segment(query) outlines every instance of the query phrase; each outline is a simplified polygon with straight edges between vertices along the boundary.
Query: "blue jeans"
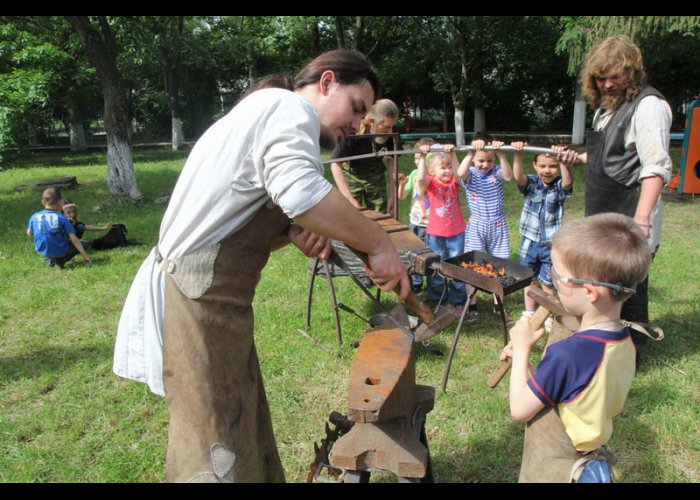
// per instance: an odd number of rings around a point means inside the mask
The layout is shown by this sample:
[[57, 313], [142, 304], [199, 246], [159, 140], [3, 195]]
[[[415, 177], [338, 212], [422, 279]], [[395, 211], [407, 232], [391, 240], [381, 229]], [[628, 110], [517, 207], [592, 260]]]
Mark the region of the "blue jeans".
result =
[[599, 460], [592, 460], [587, 463], [577, 483], [612, 483], [612, 474], [607, 460], [603, 459]]
[[520, 257], [519, 264], [526, 266], [532, 269], [534, 278], [544, 285], [549, 286], [553, 286], [550, 273], [552, 265], [551, 256], [551, 249], [549, 243], [539, 243], [523, 237], [521, 241], [519, 252]]
[[[426, 242], [431, 250], [440, 256], [442, 260], [448, 259], [460, 255], [464, 253], [464, 231], [457, 235], [450, 237], [442, 237], [426, 234]], [[467, 298], [465, 283], [457, 280], [451, 280], [448, 293], [448, 300], [450, 304], [457, 306], [463, 306]], [[435, 303], [439, 302], [442, 297], [445, 286], [443, 278], [435, 276], [428, 276], [428, 300]]]

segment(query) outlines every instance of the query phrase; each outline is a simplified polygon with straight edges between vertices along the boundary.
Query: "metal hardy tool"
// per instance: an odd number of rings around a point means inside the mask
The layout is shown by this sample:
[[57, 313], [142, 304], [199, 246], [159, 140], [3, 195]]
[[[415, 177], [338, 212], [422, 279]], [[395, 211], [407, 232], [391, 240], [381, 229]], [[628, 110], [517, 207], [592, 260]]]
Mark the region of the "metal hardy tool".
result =
[[[373, 303], [379, 307], [382, 312], [386, 314], [390, 321], [396, 325], [413, 341], [421, 341], [436, 335], [456, 321], [458, 317], [454, 308], [443, 308], [436, 316], [427, 305], [414, 294], [410, 291], [405, 303], [423, 322], [417, 329], [415, 334], [386, 310], [379, 300], [372, 294], [352, 272], [347, 264], [334, 250], [328, 259], [343, 269], [366, 295], [371, 299]], [[366, 254], [348, 246], [352, 252], [356, 254], [365, 265], [368, 265], [368, 258]], [[400, 290], [396, 289], [394, 291], [398, 294]]]

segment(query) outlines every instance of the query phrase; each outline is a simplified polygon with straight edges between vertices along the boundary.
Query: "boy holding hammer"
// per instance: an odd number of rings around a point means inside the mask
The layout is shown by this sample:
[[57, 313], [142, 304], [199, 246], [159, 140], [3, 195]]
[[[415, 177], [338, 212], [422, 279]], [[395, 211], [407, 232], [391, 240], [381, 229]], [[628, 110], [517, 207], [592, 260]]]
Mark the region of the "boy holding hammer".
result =
[[650, 260], [646, 238], [642, 230], [634, 220], [621, 214], [605, 213], [569, 222], [554, 235], [552, 242], [552, 281], [564, 308], [573, 315], [581, 316], [581, 328], [570, 337], [548, 347], [534, 374], [530, 374], [528, 360], [533, 346], [544, 333], [543, 328], [533, 332], [525, 316], [510, 330], [511, 341], [501, 354], [501, 359], [513, 358], [509, 395], [511, 414], [515, 419], [527, 423], [519, 482], [613, 482], [610, 464], [616, 462], [605, 446], [612, 435], [612, 421], [622, 410], [635, 373], [635, 348], [630, 335], [630, 328], [639, 329], [620, 319], [622, 305], [635, 291], [635, 287], [647, 276]]

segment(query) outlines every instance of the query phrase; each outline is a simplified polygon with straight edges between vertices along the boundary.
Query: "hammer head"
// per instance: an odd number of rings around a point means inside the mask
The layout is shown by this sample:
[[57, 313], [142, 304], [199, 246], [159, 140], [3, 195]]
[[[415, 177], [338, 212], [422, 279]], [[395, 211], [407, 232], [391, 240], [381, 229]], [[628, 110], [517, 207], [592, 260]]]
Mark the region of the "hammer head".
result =
[[415, 331], [415, 342], [422, 342], [431, 338], [438, 334], [445, 329], [452, 325], [459, 317], [458, 313], [452, 305], [448, 305], [440, 308], [435, 316], [435, 318], [432, 322], [421, 324]]
[[553, 314], [559, 317], [559, 320], [568, 328], [573, 331], [579, 330], [579, 321], [565, 309], [557, 297], [544, 291], [539, 288], [533, 286], [527, 292], [528, 296], [535, 300], [538, 304], [542, 306]]

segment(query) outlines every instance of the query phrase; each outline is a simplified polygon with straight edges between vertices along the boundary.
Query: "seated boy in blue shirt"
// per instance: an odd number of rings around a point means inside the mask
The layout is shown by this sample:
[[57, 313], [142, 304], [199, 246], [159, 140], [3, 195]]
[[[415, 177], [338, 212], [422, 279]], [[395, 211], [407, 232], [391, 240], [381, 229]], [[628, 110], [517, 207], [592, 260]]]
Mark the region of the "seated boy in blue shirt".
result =
[[522, 317], [510, 331], [511, 341], [501, 354], [501, 359], [513, 358], [509, 397], [511, 413], [514, 418], [527, 423], [520, 475], [520, 482], [612, 482], [610, 464], [615, 460], [605, 446], [612, 435], [612, 421], [622, 410], [635, 373], [635, 348], [630, 335], [630, 327], [638, 328], [620, 319], [623, 302], [635, 292], [634, 288], [646, 278], [650, 263], [647, 240], [642, 230], [633, 219], [617, 213], [604, 213], [566, 223], [554, 236], [552, 242], [552, 280], [562, 304], [572, 315], [581, 316], [581, 327], [572, 336], [549, 346], [533, 375], [529, 373], [528, 360], [533, 346], [545, 330], [531, 331], [527, 317]]
[[[46, 189], [43, 193], [41, 202], [45, 209], [32, 215], [28, 224], [27, 235], [34, 238], [35, 250], [44, 257], [46, 264], [51, 267], [56, 266], [63, 268], [66, 263], [79, 253], [83, 256], [83, 263], [90, 264], [91, 260], [85, 251], [72, 226], [61, 210], [61, 191], [54, 187]], [[69, 245], [68, 239], [74, 246]]]

